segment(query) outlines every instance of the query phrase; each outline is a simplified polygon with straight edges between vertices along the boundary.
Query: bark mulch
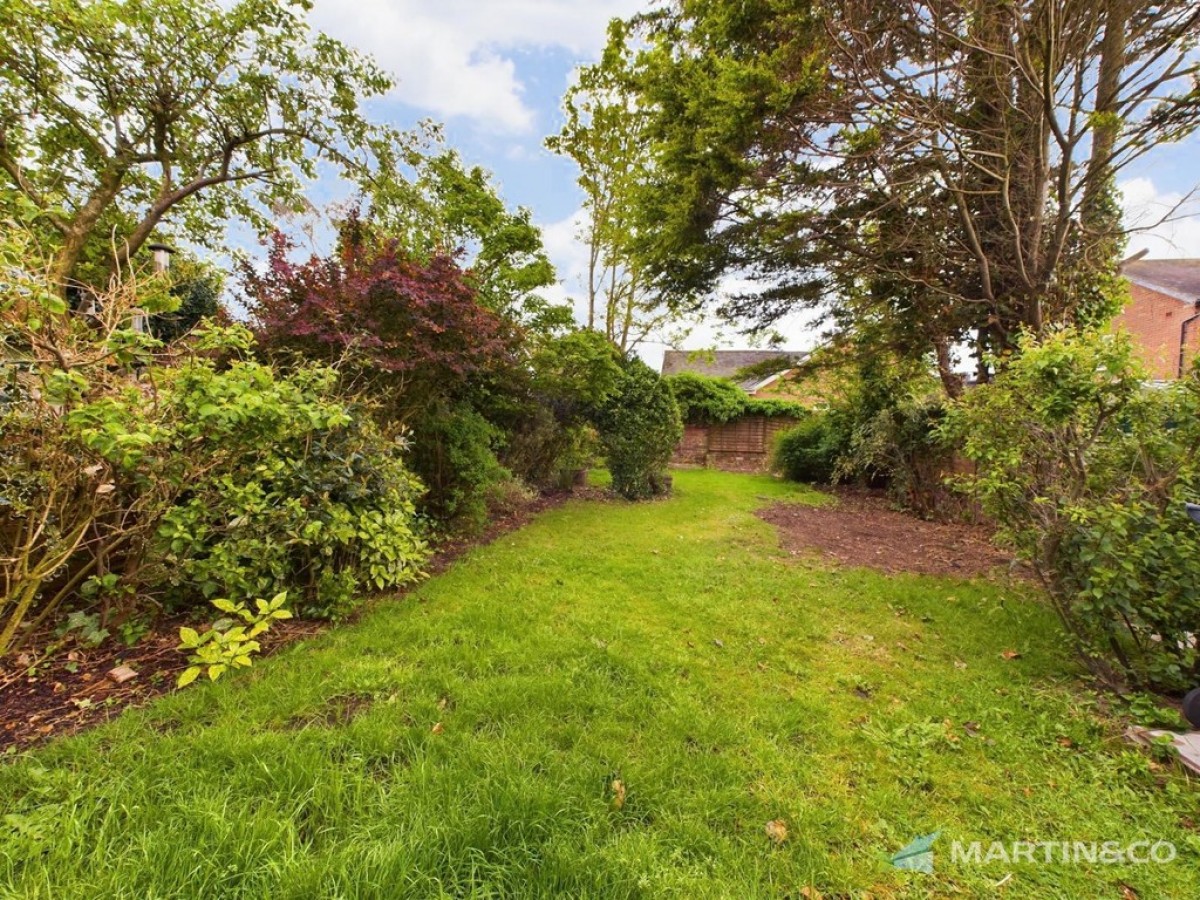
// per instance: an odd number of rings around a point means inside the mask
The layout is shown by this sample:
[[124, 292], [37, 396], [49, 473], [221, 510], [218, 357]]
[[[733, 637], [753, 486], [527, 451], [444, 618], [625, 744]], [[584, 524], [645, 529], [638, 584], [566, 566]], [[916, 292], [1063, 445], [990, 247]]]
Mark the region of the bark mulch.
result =
[[[72, 733], [110, 719], [129, 706], [139, 705], [174, 689], [176, 677], [187, 665], [185, 654], [177, 649], [180, 625], [197, 625], [193, 616], [162, 619], [132, 647], [111, 637], [98, 647], [88, 647], [76, 641], [54, 647], [55, 638], [50, 631], [27, 643], [33, 648], [0, 660], [0, 753], [33, 745], [55, 736]], [[539, 513], [573, 498], [602, 499], [608, 495], [596, 488], [542, 494], [521, 507], [493, 520], [482, 534], [439, 542], [426, 570], [430, 576], [442, 572], [466, 552], [523, 526]], [[296, 641], [318, 635], [331, 626], [326, 620], [297, 620], [278, 621], [262, 639], [264, 656]], [[120, 684], [107, 673], [124, 665], [137, 674]], [[362, 609], [399, 596], [391, 593], [367, 602]]]
[[892, 574], [901, 572], [966, 578], [987, 575], [998, 570], [1025, 578], [1028, 572], [992, 542], [990, 530], [979, 525], [927, 521], [893, 509], [883, 492], [851, 489], [832, 490], [833, 501], [821, 507], [782, 502], [760, 511], [759, 516], [777, 527], [783, 548], [796, 555], [813, 550], [841, 565], [866, 567]]

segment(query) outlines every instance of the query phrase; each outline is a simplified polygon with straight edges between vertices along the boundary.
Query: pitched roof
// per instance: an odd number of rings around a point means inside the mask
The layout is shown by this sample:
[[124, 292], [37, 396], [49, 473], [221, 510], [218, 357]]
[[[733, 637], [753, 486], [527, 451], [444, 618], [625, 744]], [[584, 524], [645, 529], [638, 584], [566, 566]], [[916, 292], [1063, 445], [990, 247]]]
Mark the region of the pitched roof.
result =
[[1121, 268], [1122, 274], [1132, 282], [1147, 288], [1188, 303], [1200, 302], [1200, 259], [1140, 259], [1124, 263]]
[[[706, 351], [675, 351], [669, 350], [664, 353], [661, 372], [664, 376], [680, 374], [685, 372], [716, 377], [731, 378], [740, 370], [746, 367], [781, 357], [787, 357], [797, 364], [809, 355], [803, 352], [779, 350], [728, 350]], [[759, 377], [740, 382], [744, 388], [756, 385], [763, 380]]]

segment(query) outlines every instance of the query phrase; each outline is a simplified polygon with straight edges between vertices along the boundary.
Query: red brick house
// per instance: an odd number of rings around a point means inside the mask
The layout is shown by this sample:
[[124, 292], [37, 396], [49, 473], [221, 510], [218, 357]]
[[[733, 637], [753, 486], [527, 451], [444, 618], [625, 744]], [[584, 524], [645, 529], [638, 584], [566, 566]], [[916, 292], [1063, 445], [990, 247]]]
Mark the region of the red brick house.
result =
[[1200, 259], [1151, 260], [1135, 258], [1122, 264], [1122, 272], [1130, 283], [1131, 299], [1114, 321], [1114, 326], [1131, 334], [1143, 362], [1156, 380], [1173, 380], [1184, 374], [1200, 350]]

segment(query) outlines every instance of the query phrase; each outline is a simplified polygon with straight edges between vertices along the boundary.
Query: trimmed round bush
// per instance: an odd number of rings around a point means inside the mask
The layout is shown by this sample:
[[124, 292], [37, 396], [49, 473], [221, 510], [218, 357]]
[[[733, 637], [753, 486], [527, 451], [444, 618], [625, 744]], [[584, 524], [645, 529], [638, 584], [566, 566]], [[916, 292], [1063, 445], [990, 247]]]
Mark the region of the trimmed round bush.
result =
[[833, 424], [828, 415], [816, 414], [802, 421], [796, 426], [781, 433], [777, 436], [773, 452], [772, 464], [774, 469], [789, 480], [810, 483], [826, 483], [832, 479], [839, 451], [839, 443]]
[[597, 421], [614, 490], [627, 499], [644, 499], [669, 492], [667, 469], [672, 453], [682, 436], [683, 430], [677, 403], [664, 379], [638, 358], [622, 360], [622, 375], [616, 391], [598, 411]]

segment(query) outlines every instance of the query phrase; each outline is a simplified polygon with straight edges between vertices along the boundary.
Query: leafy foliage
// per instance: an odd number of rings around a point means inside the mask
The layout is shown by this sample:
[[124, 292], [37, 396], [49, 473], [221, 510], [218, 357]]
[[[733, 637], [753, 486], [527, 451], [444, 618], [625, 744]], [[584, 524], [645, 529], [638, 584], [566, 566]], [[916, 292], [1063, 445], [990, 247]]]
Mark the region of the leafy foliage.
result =
[[789, 480], [808, 483], [827, 483], [833, 478], [843, 441], [832, 416], [827, 413], [817, 413], [776, 436], [772, 457], [772, 468]]
[[[270, 601], [256, 599], [254, 611], [249, 610], [244, 603], [234, 603], [225, 599], [212, 600], [213, 606], [228, 615], [201, 632], [186, 626], [179, 629], [180, 650], [191, 651], [188, 658], [189, 667], [178, 675], [177, 686], [183, 687], [195, 680], [200, 674], [205, 673], [214, 681], [230, 668], [249, 667], [252, 663], [252, 656], [262, 649], [256, 638], [268, 631], [274, 621], [291, 618], [293, 614], [282, 606], [287, 601], [287, 592], [281, 592]], [[245, 624], [237, 624], [234, 616], [241, 619]]]
[[[626, 79], [641, 117], [643, 187], [635, 193], [637, 257], [661, 293], [688, 307], [722, 296], [719, 312], [740, 326], [766, 329], [800, 306], [830, 314], [838, 328], [872, 334], [875, 347], [917, 359], [936, 356], [948, 396], [962, 390], [953, 359], [955, 347], [968, 342], [982, 352], [1011, 350], [1020, 329], [1099, 321], [1113, 312], [1123, 236], [1114, 182], [1129, 165], [1160, 143], [1180, 140], [1200, 127], [1195, 81], [1196, 14], [1191, 0], [1170, 0], [1153, 8], [1088, 0], [1023, 0], [1010, 4], [781, 3], [774, 0], [685, 0], [661, 5], [610, 31], [609, 57], [631, 56]], [[731, 295], [713, 290], [729, 274], [746, 287]]]
[[746, 410], [748, 398], [742, 389], [729, 380], [692, 373], [681, 373], [665, 379], [677, 403], [683, 421], [689, 424], [718, 424], [727, 422], [743, 414]]
[[786, 400], [750, 397], [739, 387], [728, 379], [691, 373], [682, 373], [665, 378], [679, 407], [682, 419], [689, 424], [723, 424], [744, 415], [759, 416], [770, 418], [804, 418], [809, 412], [802, 404]]
[[173, 285], [170, 289], [171, 296], [177, 299], [177, 305], [174, 309], [154, 315], [150, 320], [150, 330], [154, 336], [165, 344], [169, 344], [185, 336], [206, 319], [212, 319], [222, 314], [220, 299], [224, 284], [224, 277], [213, 267], [186, 259], [173, 261], [170, 277]]
[[355, 223], [361, 231], [396, 236], [410, 252], [422, 260], [455, 252], [480, 303], [493, 312], [532, 331], [545, 331], [571, 324], [570, 308], [547, 302], [538, 291], [555, 282], [554, 269], [545, 252], [540, 229], [533, 223], [528, 208], [508, 209], [484, 169], [465, 166], [457, 153], [442, 146], [440, 131], [430, 133], [431, 145], [414, 158], [412, 183], [397, 184], [394, 178], [377, 185], [370, 191], [371, 207], [369, 220]]
[[599, 63], [578, 68], [575, 81], [564, 95], [565, 122], [559, 133], [546, 138], [547, 148], [572, 160], [579, 169], [577, 182], [584, 196], [580, 239], [587, 247], [587, 327], [602, 332], [621, 353], [627, 353], [646, 340], [679, 323], [679, 310], [664, 302], [662, 293], [654, 289], [635, 250], [638, 231], [634, 216], [637, 198], [648, 177], [644, 112], [634, 98], [629, 81], [631, 54], [624, 40], [629, 28], [616, 18], [609, 23], [610, 43]]
[[622, 376], [615, 392], [599, 410], [597, 420], [614, 490], [626, 499], [644, 499], [666, 493], [669, 489], [667, 468], [671, 455], [683, 432], [678, 406], [664, 379], [637, 358], [628, 358], [622, 361]]
[[86, 3], [14, 0], [0, 7], [0, 106], [7, 112], [0, 133], [0, 203], [11, 204], [19, 197], [36, 207], [45, 246], [55, 248], [49, 280], [60, 287], [72, 279], [103, 286], [113, 267], [123, 265], [162, 224], [171, 223], [192, 241], [213, 244], [224, 235], [228, 219], [236, 215], [265, 229], [273, 210], [299, 207], [303, 180], [315, 176], [320, 161], [333, 162], [350, 178], [369, 182], [372, 170], [391, 173], [405, 140], [390, 129], [367, 122], [360, 108], [361, 99], [384, 94], [392, 82], [374, 63], [327, 36], [310, 32], [304, 17], [308, 4], [277, 0], [244, 0], [224, 5], [211, 0], [94, 0]]
[[809, 409], [803, 404], [798, 402], [780, 399], [747, 397], [744, 411], [746, 415], [770, 418], [791, 418], [802, 419], [808, 415]]
[[531, 485], [568, 487], [578, 471], [591, 466], [599, 452], [598, 436], [593, 426], [595, 413], [615, 392], [622, 376], [617, 354], [605, 336], [595, 331], [580, 329], [558, 335], [542, 336], [537, 339], [529, 360], [529, 379], [517, 393], [517, 409], [506, 429], [508, 438], [501, 454], [506, 466], [516, 475]]
[[968, 393], [952, 411], [946, 430], [978, 468], [963, 484], [1002, 528], [1004, 535], [1037, 572], [1076, 649], [1095, 673], [1108, 680], [1176, 690], [1194, 685], [1200, 675], [1194, 623], [1200, 618], [1200, 566], [1196, 561], [1197, 530], [1184, 511], [1184, 503], [1200, 496], [1200, 372], [1161, 390], [1148, 387], [1124, 336], [1063, 330], [1023, 342], [1020, 355], [1007, 364], [993, 384]]
[[[242, 327], [207, 324], [176, 345], [170, 366], [160, 364], [158, 340], [131, 329], [132, 309], [169, 309], [168, 284], [123, 285], [106, 294], [99, 310], [87, 317], [70, 312], [44, 273], [22, 273], [0, 293], [5, 360], [0, 413], [0, 569], [4, 587], [0, 652], [22, 637], [21, 626], [43, 622], [69, 599], [86, 612], [104, 610], [100, 630], [164, 600], [177, 608], [214, 594], [242, 601], [291, 589], [298, 610], [311, 615], [339, 615], [365, 590], [405, 584], [417, 577], [427, 551], [415, 528], [414, 502], [422, 488], [401, 461], [402, 446], [383, 437], [370, 419], [335, 394], [337, 376], [316, 365], [285, 375], [244, 357], [253, 351], [253, 337]], [[154, 381], [137, 375], [152, 366]]]
[[334, 396], [335, 375], [312, 366], [283, 376], [258, 363], [241, 360], [219, 370], [206, 360], [197, 360], [166, 374], [155, 452], [169, 462], [188, 449], [202, 460], [204, 477], [186, 486], [169, 467], [159, 475], [183, 492], [164, 515], [151, 551], [161, 564], [152, 575], [175, 603], [217, 595], [240, 601], [291, 589], [295, 610], [311, 617], [344, 615], [365, 592], [408, 584], [418, 576], [426, 551], [414, 525], [416, 500], [422, 487], [401, 462], [402, 446], [385, 440], [363, 410], [351, 410]]
[[510, 323], [478, 302], [476, 292], [452, 258], [442, 255], [423, 262], [405, 249], [398, 238], [378, 239], [352, 218], [345, 226], [339, 252], [333, 257], [296, 263], [288, 259], [289, 241], [276, 232], [270, 245], [267, 271], [261, 275], [248, 266], [243, 267], [243, 280], [259, 343], [267, 354], [285, 361], [288, 354], [326, 363], [337, 363], [348, 381], [369, 391], [382, 404], [386, 404], [388, 416], [402, 424], [435, 400], [461, 394], [469, 380], [485, 379], [512, 365], [518, 336]]
[[504, 433], [466, 402], [440, 403], [424, 412], [414, 423], [414, 431], [418, 437], [412, 448], [412, 464], [425, 480], [424, 510], [437, 520], [468, 530], [478, 529], [485, 523], [488, 511], [487, 494], [492, 485], [511, 479], [511, 473], [500, 463], [497, 454], [505, 439]]

